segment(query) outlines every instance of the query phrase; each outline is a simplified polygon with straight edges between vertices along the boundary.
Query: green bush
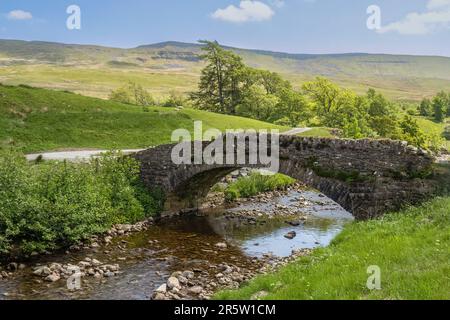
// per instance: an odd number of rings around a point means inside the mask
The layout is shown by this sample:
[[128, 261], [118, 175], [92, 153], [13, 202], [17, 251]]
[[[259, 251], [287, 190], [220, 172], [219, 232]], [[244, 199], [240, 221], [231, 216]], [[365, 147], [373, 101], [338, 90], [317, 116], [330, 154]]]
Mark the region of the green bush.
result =
[[243, 198], [250, 197], [262, 192], [266, 192], [276, 190], [283, 189], [295, 182], [295, 179], [289, 177], [281, 174], [269, 175], [264, 175], [256, 172], [247, 177], [242, 177], [232, 184], [225, 190], [225, 199], [230, 202], [239, 198]]
[[140, 85], [130, 81], [129, 83], [123, 86], [112, 91], [109, 96], [109, 100], [110, 100], [127, 104], [130, 104], [147, 107], [148, 106], [155, 105], [155, 101], [152, 95], [145, 89]]
[[443, 134], [442, 134], [444, 138], [444, 139], [449, 140], [450, 140], [450, 126], [446, 126]]
[[182, 95], [174, 91], [172, 91], [169, 96], [162, 104], [162, 106], [167, 107], [174, 107], [172, 108], [180, 107], [184, 107], [186, 103], [187, 102], [185, 97]]
[[77, 164], [62, 162], [52, 162], [35, 165], [29, 165], [21, 154], [12, 151], [0, 153], [0, 253], [8, 253], [13, 250], [25, 254], [52, 250], [79, 242], [88, 238], [92, 235], [107, 231], [115, 223], [134, 223], [158, 211], [160, 200], [152, 197], [140, 183], [138, 165], [134, 159], [110, 152], [86, 164]]
[[409, 116], [405, 116], [403, 120], [400, 124], [400, 127], [402, 131], [402, 135], [401, 138], [409, 143], [414, 146], [435, 152], [439, 152], [439, 151], [443, 145], [443, 140], [438, 134], [432, 133], [426, 134], [420, 127], [417, 120]]

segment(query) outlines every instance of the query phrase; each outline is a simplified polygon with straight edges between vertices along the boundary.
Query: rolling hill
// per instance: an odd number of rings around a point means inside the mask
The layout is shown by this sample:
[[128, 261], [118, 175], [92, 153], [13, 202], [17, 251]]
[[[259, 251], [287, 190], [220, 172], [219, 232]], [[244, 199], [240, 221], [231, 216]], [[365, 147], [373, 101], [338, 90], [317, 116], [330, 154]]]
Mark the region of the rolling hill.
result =
[[285, 132], [288, 128], [246, 118], [217, 114], [200, 110], [157, 107], [144, 108], [91, 97], [87, 97], [72, 93], [24, 86], [10, 86], [0, 85], [0, 147], [15, 147], [25, 153], [52, 150], [90, 149], [94, 148], [105, 149], [144, 148], [170, 142], [173, 130], [182, 128], [193, 131], [194, 121], [203, 121], [203, 129], [216, 128], [223, 131], [227, 129], [278, 129]]
[[[7, 84], [27, 84], [41, 87], [62, 89], [102, 98], [106, 97], [111, 90], [129, 80], [138, 81], [157, 96], [166, 96], [170, 91], [187, 92], [193, 90], [196, 86], [203, 63], [199, 56], [201, 52], [201, 45], [177, 42], [165, 42], [128, 49], [112, 48], [99, 46], [66, 44], [34, 41], [30, 42], [15, 40], [0, 40], [0, 82]], [[355, 53], [341, 54], [292, 54], [259, 50], [251, 50], [227, 47], [242, 56], [246, 63], [254, 67], [275, 71], [280, 73], [298, 87], [304, 82], [318, 76], [325, 76], [337, 82], [341, 85], [361, 93], [371, 86], [381, 91], [393, 99], [406, 100], [418, 100], [426, 96], [431, 96], [438, 91], [450, 88], [450, 58], [435, 56], [415, 56]]]

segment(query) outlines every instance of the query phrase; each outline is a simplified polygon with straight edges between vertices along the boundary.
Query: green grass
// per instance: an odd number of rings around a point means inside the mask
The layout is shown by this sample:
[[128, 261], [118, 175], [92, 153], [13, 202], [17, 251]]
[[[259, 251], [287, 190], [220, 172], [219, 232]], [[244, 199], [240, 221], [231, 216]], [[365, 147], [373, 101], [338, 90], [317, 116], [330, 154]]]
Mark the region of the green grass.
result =
[[187, 72], [168, 72], [145, 69], [111, 67], [110, 64], [95, 66], [87, 66], [83, 65], [79, 66], [40, 65], [18, 65], [3, 67], [0, 71], [0, 82], [11, 85], [28, 84], [32, 86], [46, 88], [61, 90], [69, 90], [83, 95], [101, 98], [107, 98], [112, 90], [116, 89], [128, 81], [138, 83], [143, 86], [153, 95], [157, 98], [161, 99], [173, 91], [180, 93], [184, 93], [195, 90], [200, 75]]
[[224, 115], [191, 109], [185, 109], [178, 111], [172, 108], [152, 107], [146, 113], [142, 107], [123, 104], [95, 98], [86, 97], [76, 94], [58, 91], [25, 87], [0, 86], [0, 146], [13, 146], [24, 152], [33, 152], [53, 150], [99, 148], [103, 149], [118, 148], [142, 148], [171, 142], [171, 135], [173, 130], [183, 128], [193, 131], [193, 121], [203, 121], [203, 129], [216, 128], [220, 130], [233, 129], [273, 129], [286, 130], [287, 128], [245, 118]]
[[299, 136], [304, 137], [318, 137], [331, 138], [335, 137], [332, 132], [333, 129], [320, 127], [315, 127], [310, 130], [303, 133], [299, 134]]
[[[130, 80], [140, 84], [157, 97], [166, 96], [172, 91], [185, 92], [192, 91], [196, 86], [204, 62], [198, 60], [199, 46], [191, 44], [169, 43], [132, 49], [124, 49], [95, 46], [67, 45], [52, 43], [0, 40], [0, 55], [3, 59], [0, 63], [0, 82], [16, 85], [22, 83], [48, 88], [69, 90], [86, 95], [105, 98], [111, 90]], [[242, 56], [245, 62], [252, 67], [271, 70], [281, 74], [298, 88], [306, 81], [311, 80], [318, 75], [324, 75], [345, 88], [353, 90], [360, 94], [365, 93], [370, 86], [393, 100], [419, 101], [424, 97], [431, 97], [441, 90], [447, 90], [450, 84], [450, 65], [448, 57], [350, 54], [338, 55], [292, 55], [254, 50], [230, 49]]]
[[250, 176], [240, 178], [236, 181], [228, 186], [224, 192], [226, 200], [231, 201], [241, 198], [247, 198], [259, 194], [259, 193], [283, 189], [291, 185], [297, 180], [282, 174], [267, 175], [263, 175], [257, 172], [253, 172]]
[[[443, 136], [444, 131], [447, 126], [450, 126], [450, 118], [446, 118], [446, 122], [439, 123], [435, 122], [432, 118], [419, 117], [415, 117], [420, 127], [425, 133], [429, 134], [433, 134], [444, 138]], [[444, 139], [444, 147], [446, 147], [450, 152], [450, 140], [446, 140]]]
[[[363, 222], [355, 222], [346, 226], [344, 231], [335, 239], [329, 247], [315, 250], [309, 257], [303, 257], [274, 273], [260, 276], [239, 290], [221, 292], [216, 295], [216, 299], [248, 299], [254, 294], [261, 291], [269, 292], [265, 299], [436, 299], [450, 299], [450, 197], [441, 197], [420, 206], [406, 209], [400, 212], [387, 215], [382, 219]], [[379, 266], [381, 270], [381, 290], [369, 290], [366, 286], [368, 277], [367, 268], [374, 265]]]
[[420, 117], [415, 117], [418, 122], [420, 127], [427, 133], [431, 133], [441, 135], [443, 132], [445, 127], [445, 123], [438, 123], [434, 121], [430, 118]]

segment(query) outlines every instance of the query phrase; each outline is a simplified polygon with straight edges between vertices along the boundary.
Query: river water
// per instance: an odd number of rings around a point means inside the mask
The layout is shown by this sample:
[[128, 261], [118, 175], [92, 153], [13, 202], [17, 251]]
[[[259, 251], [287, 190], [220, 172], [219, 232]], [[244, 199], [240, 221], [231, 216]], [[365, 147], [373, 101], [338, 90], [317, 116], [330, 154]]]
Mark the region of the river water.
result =
[[[173, 272], [187, 270], [206, 271], [221, 263], [229, 263], [251, 269], [255, 258], [270, 253], [277, 256], [289, 256], [294, 249], [311, 248], [326, 246], [342, 229], [345, 224], [353, 219], [351, 215], [334, 202], [314, 191], [292, 191], [287, 194], [262, 202], [253, 200], [240, 204], [232, 209], [217, 208], [179, 217], [163, 219], [145, 231], [114, 239], [112, 245], [65, 254], [58, 254], [39, 258], [23, 270], [16, 272], [12, 278], [0, 280], [0, 299], [150, 299], [154, 290], [164, 283]], [[101, 279], [83, 278], [81, 290], [69, 292], [65, 280], [48, 283], [32, 274], [32, 266], [56, 262], [64, 264], [71, 263], [75, 264], [87, 257], [98, 259], [103, 263], [116, 263], [120, 265], [120, 274], [114, 277]], [[295, 227], [289, 221], [298, 221], [298, 216], [294, 214], [288, 217], [262, 214], [257, 215], [253, 218], [244, 217], [238, 214], [244, 210], [252, 210], [258, 212], [276, 212], [278, 208], [289, 209], [295, 207], [295, 212], [307, 217], [306, 221], [297, 222]], [[217, 250], [215, 244], [225, 241], [228, 245], [227, 250]], [[285, 237], [286, 233], [296, 231], [296, 237], [290, 240]]]

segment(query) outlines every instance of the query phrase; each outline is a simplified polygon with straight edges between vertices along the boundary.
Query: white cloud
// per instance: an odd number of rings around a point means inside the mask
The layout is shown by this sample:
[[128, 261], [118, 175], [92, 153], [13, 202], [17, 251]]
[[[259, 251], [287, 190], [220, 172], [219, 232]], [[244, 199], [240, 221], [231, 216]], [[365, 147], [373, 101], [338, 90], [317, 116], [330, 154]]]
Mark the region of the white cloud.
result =
[[427, 11], [423, 13], [419, 13], [415, 12], [407, 14], [402, 20], [391, 23], [378, 30], [379, 33], [396, 32], [405, 35], [425, 35], [438, 30], [450, 28], [450, 0], [429, 0], [427, 4]]
[[233, 6], [235, 5], [230, 5], [224, 9], [218, 9], [212, 14], [212, 18], [224, 21], [236, 23], [240, 23], [252, 21], [259, 21], [270, 20], [275, 13], [270, 6], [266, 4], [259, 1], [245, 0], [241, 0], [239, 7]]
[[20, 10], [12, 10], [14, 11], [10, 11], [7, 16], [9, 20], [31, 20], [33, 17], [31, 13], [26, 11]]

